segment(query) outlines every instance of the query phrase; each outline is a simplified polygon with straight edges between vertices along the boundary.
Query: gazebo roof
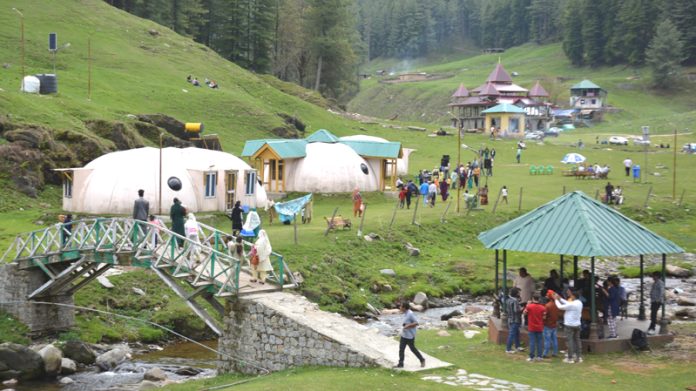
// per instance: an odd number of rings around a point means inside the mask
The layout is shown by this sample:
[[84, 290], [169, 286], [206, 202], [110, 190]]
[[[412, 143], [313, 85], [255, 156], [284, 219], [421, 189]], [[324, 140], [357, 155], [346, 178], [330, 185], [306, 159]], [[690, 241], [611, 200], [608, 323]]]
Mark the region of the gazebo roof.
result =
[[612, 208], [592, 199], [579, 190], [560, 197], [521, 216], [488, 231], [482, 232], [478, 237], [486, 248], [493, 249], [581, 256], [632, 256], [648, 254], [680, 253], [684, 250], [672, 242], [656, 234]]
[[526, 112], [521, 108], [510, 103], [502, 103], [486, 110], [480, 111], [484, 114], [503, 113], [516, 113], [521, 114]]

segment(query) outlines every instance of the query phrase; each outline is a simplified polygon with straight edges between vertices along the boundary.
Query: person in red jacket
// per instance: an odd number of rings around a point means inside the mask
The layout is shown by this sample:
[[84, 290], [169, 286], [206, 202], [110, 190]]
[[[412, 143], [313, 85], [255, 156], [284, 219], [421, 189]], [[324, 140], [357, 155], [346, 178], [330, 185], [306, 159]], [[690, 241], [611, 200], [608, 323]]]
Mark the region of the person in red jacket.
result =
[[527, 315], [528, 319], [528, 333], [530, 348], [528, 361], [542, 361], [542, 351], [543, 347], [542, 342], [542, 335], [544, 328], [544, 318], [546, 314], [546, 308], [539, 303], [540, 299], [540, 294], [535, 292], [525, 308], [523, 313]]
[[544, 318], [544, 331], [543, 329], [544, 344], [543, 357], [547, 358], [550, 352], [555, 358], [558, 354], [557, 327], [557, 323], [559, 316], [559, 311], [554, 301], [553, 295], [554, 291], [550, 289], [547, 293], [548, 302], [545, 304], [546, 314]]

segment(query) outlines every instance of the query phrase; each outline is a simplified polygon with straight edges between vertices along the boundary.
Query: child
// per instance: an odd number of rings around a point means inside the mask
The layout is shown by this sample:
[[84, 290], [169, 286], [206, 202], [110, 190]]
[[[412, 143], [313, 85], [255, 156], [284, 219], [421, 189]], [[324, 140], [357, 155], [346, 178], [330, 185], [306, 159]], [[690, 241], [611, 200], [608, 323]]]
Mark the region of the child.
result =
[[406, 197], [408, 191], [407, 187], [402, 185], [401, 189], [399, 193], [399, 206], [400, 208], [404, 208]]
[[507, 204], [508, 204], [508, 190], [506, 186], [503, 186], [501, 190], [502, 201], [506, 202], [504, 203]]

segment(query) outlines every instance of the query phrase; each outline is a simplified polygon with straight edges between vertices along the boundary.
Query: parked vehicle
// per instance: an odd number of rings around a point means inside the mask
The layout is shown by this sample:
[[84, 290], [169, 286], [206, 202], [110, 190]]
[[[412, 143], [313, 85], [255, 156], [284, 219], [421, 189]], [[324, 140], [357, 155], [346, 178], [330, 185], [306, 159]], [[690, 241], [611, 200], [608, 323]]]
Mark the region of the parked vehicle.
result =
[[648, 145], [648, 147], [651, 143], [650, 140], [644, 140], [643, 138], [639, 137], [634, 137], [633, 140], [634, 145]]
[[544, 136], [545, 136], [544, 132], [538, 131], [533, 131], [525, 134], [525, 139], [530, 140], [535, 140], [540, 141], [538, 140], [543, 140]]
[[628, 140], [626, 137], [618, 136], [612, 136], [609, 138], [609, 142], [610, 144], [619, 145], [628, 145]]
[[552, 127], [544, 132], [544, 134], [545, 136], [556, 137], [560, 134], [561, 131], [562, 130], [556, 127]]
[[685, 143], [682, 149], [682, 150], [687, 153], [696, 153], [696, 143], [687, 143], [686, 145]]

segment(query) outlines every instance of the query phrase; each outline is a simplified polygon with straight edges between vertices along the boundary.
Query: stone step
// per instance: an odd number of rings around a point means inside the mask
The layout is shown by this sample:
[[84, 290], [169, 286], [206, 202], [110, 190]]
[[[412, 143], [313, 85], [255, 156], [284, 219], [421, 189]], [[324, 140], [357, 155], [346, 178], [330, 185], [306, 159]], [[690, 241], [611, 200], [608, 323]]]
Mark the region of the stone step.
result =
[[[382, 367], [391, 368], [398, 363], [399, 341], [395, 338], [383, 336], [375, 329], [371, 329], [352, 320], [343, 317], [338, 314], [320, 310], [317, 305], [308, 301], [304, 296], [287, 292], [271, 292], [267, 293], [258, 293], [244, 296], [244, 300], [251, 300], [269, 308], [296, 322], [312, 329], [318, 333], [336, 341], [363, 355], [372, 359]], [[422, 352], [426, 360], [426, 366], [421, 368], [418, 359], [406, 348], [404, 371], [418, 371], [451, 366], [452, 365]], [[418, 346], [418, 338], [415, 345]]]

